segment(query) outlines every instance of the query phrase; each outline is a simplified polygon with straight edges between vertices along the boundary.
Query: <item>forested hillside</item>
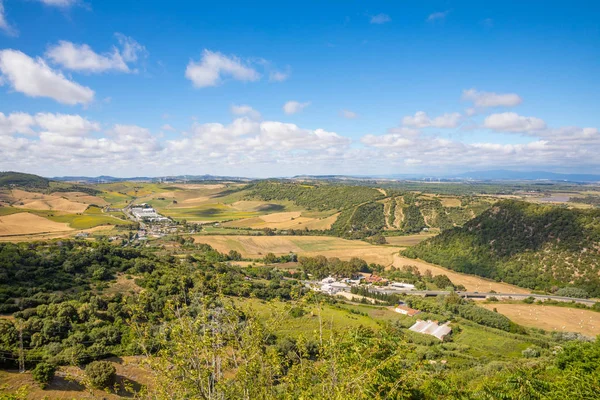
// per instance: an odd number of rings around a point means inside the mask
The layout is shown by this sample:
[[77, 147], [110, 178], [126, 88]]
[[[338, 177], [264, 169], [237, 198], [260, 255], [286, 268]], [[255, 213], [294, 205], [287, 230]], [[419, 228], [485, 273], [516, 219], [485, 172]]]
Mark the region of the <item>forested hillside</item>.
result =
[[560, 287], [573, 286], [583, 289], [591, 296], [600, 296], [600, 210], [581, 210], [552, 206], [546, 206], [507, 200], [498, 203], [478, 217], [468, 222], [464, 226], [451, 229], [404, 252], [406, 256], [423, 259], [457, 271], [479, 275], [529, 288], [555, 292]]
[[259, 198], [266, 201], [277, 200], [290, 200], [303, 207], [316, 210], [340, 210], [363, 203], [381, 199], [385, 196], [376, 189], [362, 186], [332, 185], [315, 185], [264, 181], [253, 184], [249, 187], [250, 191], [250, 196]]
[[407, 234], [417, 233], [427, 228], [444, 230], [459, 226], [487, 209], [491, 204], [489, 200], [481, 197], [468, 196], [454, 197], [441, 197], [411, 192], [406, 192], [395, 189], [382, 190], [365, 186], [353, 186], [338, 184], [307, 183], [267, 181], [250, 184], [248, 197], [266, 201], [281, 200], [289, 200], [306, 209], [324, 211], [336, 210], [341, 212], [330, 233], [340, 237], [359, 239], [375, 235], [384, 231], [395, 231]]
[[49, 184], [49, 180], [45, 178], [36, 175], [17, 172], [8, 171], [6, 172], [0, 172], [0, 187], [17, 186], [25, 188], [47, 188]]

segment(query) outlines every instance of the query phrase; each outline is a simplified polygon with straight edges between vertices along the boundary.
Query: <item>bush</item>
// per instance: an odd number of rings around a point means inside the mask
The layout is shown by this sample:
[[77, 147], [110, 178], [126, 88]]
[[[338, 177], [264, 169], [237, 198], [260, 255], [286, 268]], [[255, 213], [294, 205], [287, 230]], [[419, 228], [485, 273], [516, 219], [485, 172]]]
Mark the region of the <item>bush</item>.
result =
[[116, 375], [116, 370], [114, 366], [110, 363], [106, 361], [96, 361], [87, 365], [85, 371], [91, 385], [96, 388], [102, 389], [107, 388], [111, 386], [115, 383]]
[[528, 348], [522, 351], [522, 356], [526, 358], [536, 358], [540, 356], [541, 354], [539, 348], [535, 347], [528, 347]]
[[55, 372], [56, 368], [54, 365], [47, 363], [44, 362], [37, 364], [32, 373], [33, 378], [35, 382], [37, 382], [42, 389], [45, 389], [50, 381], [53, 379]]
[[560, 296], [576, 298], [589, 298], [589, 296], [588, 292], [582, 289], [574, 287], [563, 287], [556, 291], [555, 295]]

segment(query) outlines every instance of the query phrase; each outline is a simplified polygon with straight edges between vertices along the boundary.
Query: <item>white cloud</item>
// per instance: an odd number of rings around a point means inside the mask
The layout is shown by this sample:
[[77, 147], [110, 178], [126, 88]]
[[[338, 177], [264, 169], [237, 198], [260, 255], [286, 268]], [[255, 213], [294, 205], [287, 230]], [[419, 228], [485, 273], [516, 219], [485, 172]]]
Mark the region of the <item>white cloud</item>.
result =
[[121, 54], [123, 59], [127, 62], [134, 62], [138, 61], [138, 58], [147, 56], [147, 49], [132, 38], [117, 32], [115, 35], [121, 47]]
[[436, 12], [429, 15], [427, 19], [428, 22], [433, 22], [438, 20], [442, 20], [446, 18], [446, 17], [450, 11], [451, 10], [447, 10], [447, 11], [440, 12]]
[[130, 72], [129, 68], [116, 48], [112, 53], [108, 53], [101, 55], [95, 52], [86, 44], [77, 45], [67, 41], [60, 41], [59, 43], [49, 48], [45, 57], [67, 69], [78, 71], [92, 72], [97, 73], [112, 70], [124, 72]]
[[486, 117], [483, 126], [486, 128], [503, 132], [520, 132], [524, 133], [546, 129], [546, 123], [541, 119], [534, 117], [527, 117], [521, 116], [513, 112], [507, 112], [505, 113], [493, 114]]
[[391, 21], [391, 17], [388, 15], [383, 13], [379, 13], [381, 14], [374, 15], [370, 17], [370, 23], [373, 24], [383, 24]]
[[291, 114], [295, 114], [302, 111], [302, 110], [310, 105], [310, 102], [307, 102], [301, 103], [297, 101], [289, 101], [284, 104], [283, 109], [286, 114], [291, 115]]
[[348, 110], [342, 110], [340, 113], [341, 116], [347, 119], [355, 119], [359, 116], [356, 113]]
[[477, 114], [477, 110], [474, 108], [467, 108], [465, 111], [465, 115], [469, 116], [473, 116]]
[[0, 30], [4, 31], [4, 33], [10, 36], [17, 36], [18, 34], [17, 30], [12, 26], [9, 24], [6, 18], [6, 15], [3, 2], [4, 1], [0, 0]]
[[272, 82], [282, 82], [288, 79], [291, 74], [289, 70], [285, 72], [281, 71], [271, 71], [269, 74], [269, 80]]
[[492, 92], [482, 92], [475, 89], [469, 89], [467, 90], [463, 90], [462, 99], [468, 101], [472, 101], [475, 106], [483, 108], [492, 107], [513, 107], [522, 103], [522, 99], [518, 94], [514, 93], [499, 94]]
[[9, 49], [0, 51], [0, 69], [3, 78], [14, 90], [31, 97], [49, 97], [61, 103], [70, 105], [90, 103], [94, 97], [94, 91], [87, 87], [82, 86], [67, 78], [59, 72], [52, 69], [40, 58], [34, 59], [19, 51]]
[[44, 130], [55, 133], [59, 133], [66, 136], [81, 136], [93, 131], [100, 131], [100, 126], [98, 123], [89, 121], [89, 120], [78, 115], [53, 114], [51, 113], [39, 113], [35, 115], [35, 120], [40, 127]]
[[250, 66], [246, 65], [236, 56], [227, 56], [217, 52], [213, 52], [209, 50], [204, 50], [200, 62], [190, 61], [187, 66], [185, 74], [186, 78], [192, 81], [193, 85], [198, 88], [214, 86], [219, 85], [224, 77], [230, 77], [236, 80], [243, 81], [256, 81], [260, 79], [260, 74]]
[[349, 137], [324, 129], [310, 129], [278, 121], [258, 121], [242, 115], [229, 123], [193, 123], [189, 130], [179, 135], [173, 134], [167, 138], [154, 134], [142, 126], [117, 124], [103, 130], [103, 125], [84, 116], [42, 113], [34, 114], [14, 113], [9, 115], [0, 114], [0, 170], [14, 169], [35, 171], [53, 174], [70, 174], [75, 167], [79, 173], [89, 174], [111, 173], [121, 175], [181, 173], [207, 173], [249, 175], [259, 174], [273, 176], [302, 173], [329, 173], [339, 171], [376, 173], [397, 168], [443, 174], [456, 169], [545, 167], [559, 165], [564, 168], [585, 169], [600, 167], [600, 130], [590, 127], [571, 127], [549, 128], [528, 132], [533, 138], [531, 142], [519, 144], [486, 142], [468, 143], [425, 133], [416, 128], [402, 126], [393, 128], [381, 135], [364, 135], [355, 147]]
[[235, 115], [246, 115], [253, 119], [259, 119], [261, 118], [261, 114], [250, 106], [248, 105], [232, 105], [231, 108], [231, 113]]
[[37, 0], [40, 2], [48, 6], [53, 6], [63, 8], [67, 8], [72, 6], [78, 3], [80, 1], [78, 0]]
[[130, 69], [126, 62], [136, 62], [139, 56], [147, 54], [146, 49], [133, 39], [119, 33], [115, 34], [121, 46], [121, 51], [115, 47], [109, 52], [102, 54], [96, 53], [89, 45], [85, 44], [78, 45], [67, 41], [61, 41], [47, 50], [46, 57], [55, 63], [60, 65], [66, 69], [83, 72], [98, 73], [109, 71], [130, 72], [137, 72]]
[[175, 131], [175, 128], [173, 127], [169, 124], [165, 124], [161, 126], [161, 130], [166, 131]]
[[0, 112], [0, 136], [12, 134], [17, 133], [30, 135], [34, 133], [31, 126], [35, 125], [35, 120], [31, 115], [24, 113], [12, 113], [7, 116]]
[[458, 126], [462, 118], [461, 113], [447, 113], [432, 119], [428, 116], [426, 112], [422, 111], [417, 111], [414, 116], [405, 116], [402, 121], [403, 125], [419, 128], [435, 127], [436, 128], [454, 128]]

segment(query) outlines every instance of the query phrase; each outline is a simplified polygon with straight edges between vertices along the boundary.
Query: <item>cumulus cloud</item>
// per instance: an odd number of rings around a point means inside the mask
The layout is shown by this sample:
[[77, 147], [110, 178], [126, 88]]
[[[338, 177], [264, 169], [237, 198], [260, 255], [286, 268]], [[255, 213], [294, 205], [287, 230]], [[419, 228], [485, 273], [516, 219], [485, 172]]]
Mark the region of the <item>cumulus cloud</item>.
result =
[[225, 76], [240, 81], [256, 81], [260, 79], [261, 75], [253, 68], [245, 63], [239, 58], [235, 56], [227, 56], [221, 53], [208, 50], [204, 50], [199, 62], [190, 61], [187, 66], [185, 74], [186, 78], [192, 81], [193, 85], [198, 88], [201, 88], [219, 85]]
[[286, 114], [290, 115], [298, 113], [310, 105], [310, 102], [307, 102], [301, 103], [297, 101], [289, 101], [284, 104], [283, 109]]
[[348, 110], [342, 110], [340, 113], [340, 114], [343, 118], [350, 119], [355, 119], [359, 116], [356, 113]]
[[17, 30], [12, 26], [9, 24], [7, 20], [3, 2], [4, 1], [0, 0], [0, 30], [1, 30], [6, 34], [10, 36], [17, 36], [18, 34]]
[[244, 115], [248, 116], [253, 119], [259, 119], [261, 118], [261, 114], [250, 106], [248, 105], [232, 105], [231, 108], [231, 113], [235, 115]]
[[[600, 130], [592, 127], [572, 127], [546, 128], [527, 132], [533, 138], [527, 143], [496, 143], [492, 140], [473, 143], [430, 134], [415, 127], [401, 126], [389, 129], [385, 134], [366, 134], [357, 145], [344, 135], [322, 128], [309, 128], [279, 121], [262, 121], [250, 118], [247, 114], [253, 109], [242, 105], [235, 109], [241, 114], [228, 123], [211, 122], [203, 123], [194, 122], [187, 131], [164, 138], [139, 125], [116, 124], [109, 126], [75, 114], [57, 114], [42, 112], [32, 115], [24, 113], [0, 114], [0, 169], [34, 170], [42, 165], [57, 174], [71, 174], [74, 167], [81, 171], [95, 171], [99, 173], [118, 170], [123, 174], [151, 173], [162, 174], [176, 170], [183, 174], [210, 170], [216, 173], [250, 175], [257, 170], [264, 175], [277, 176], [286, 171], [293, 173], [329, 173], [337, 167], [365, 171], [377, 172], [377, 168], [403, 168], [445, 173], [452, 169], [502, 167], [542, 167], [560, 165], [566, 168], [600, 168]], [[163, 126], [164, 131], [171, 126]]]
[[126, 62], [136, 62], [139, 56], [147, 54], [145, 48], [138, 43], [133, 39], [117, 32], [116, 36], [121, 46], [121, 50], [115, 47], [109, 52], [102, 54], [97, 54], [88, 44], [76, 44], [66, 41], [61, 41], [47, 50], [46, 57], [56, 64], [58, 64], [67, 69], [81, 72], [98, 73], [109, 71], [116, 71], [128, 73], [137, 71], [130, 68]]
[[499, 93], [478, 91], [475, 89], [469, 89], [467, 90], [463, 90], [462, 99], [467, 101], [471, 101], [477, 107], [483, 108], [494, 107], [513, 107], [522, 103], [522, 99], [518, 94], [514, 93], [498, 94]]
[[0, 70], [2, 74], [2, 78], [16, 91], [31, 97], [49, 97], [61, 103], [70, 105], [81, 104], [89, 104], [94, 98], [94, 91], [67, 78], [61, 73], [52, 69], [40, 58], [34, 59], [19, 51], [10, 49], [0, 51]]
[[175, 131], [175, 128], [173, 127], [169, 124], [165, 124], [161, 126], [161, 130], [166, 131]]
[[370, 23], [373, 24], [383, 24], [391, 21], [391, 17], [388, 15], [383, 13], [379, 13], [381, 14], [374, 15], [370, 17]]
[[448, 9], [447, 11], [439, 12], [435, 12], [429, 15], [427, 19], [428, 22], [433, 22], [438, 20], [442, 20], [446, 18], [450, 11]]
[[96, 122], [92, 122], [85, 118], [78, 115], [55, 114], [49, 113], [38, 113], [35, 117], [35, 121], [43, 130], [56, 133], [59, 133], [66, 136], [81, 136], [93, 131], [100, 131], [100, 125]]
[[405, 116], [402, 121], [403, 125], [419, 128], [435, 127], [436, 128], [453, 128], [457, 127], [462, 119], [461, 113], [447, 113], [437, 117], [431, 119], [426, 112], [422, 111], [417, 111], [414, 116]]
[[485, 118], [483, 126], [486, 128], [502, 132], [520, 132], [524, 133], [542, 130], [546, 128], [546, 123], [541, 119], [534, 117], [529, 117], [521, 116], [513, 112], [507, 112], [503, 113], [493, 114]]
[[35, 119], [31, 115], [24, 113], [19, 112], [6, 115], [0, 112], [0, 136], [12, 134], [17, 133], [29, 135], [34, 134], [32, 127], [35, 123]]

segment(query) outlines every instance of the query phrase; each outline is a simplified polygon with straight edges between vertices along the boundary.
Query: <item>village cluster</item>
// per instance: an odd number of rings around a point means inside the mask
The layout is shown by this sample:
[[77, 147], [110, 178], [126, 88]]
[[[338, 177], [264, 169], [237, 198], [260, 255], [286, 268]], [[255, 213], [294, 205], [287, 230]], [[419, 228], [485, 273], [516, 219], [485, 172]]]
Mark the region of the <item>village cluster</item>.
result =
[[[313, 290], [331, 295], [336, 295], [342, 293], [349, 293], [352, 287], [364, 284], [375, 291], [382, 291], [380, 286], [376, 286], [372, 284], [386, 284], [385, 288], [385, 292], [390, 293], [407, 293], [415, 290], [415, 285], [403, 282], [390, 282], [383, 278], [374, 274], [361, 274], [355, 279], [337, 279], [331, 276], [327, 277], [320, 281], [308, 284]], [[442, 341], [452, 330], [448, 322], [441, 324], [436, 321], [427, 320], [427, 321], [418, 319], [409, 329], [414, 332], [431, 335]], [[418, 315], [422, 311], [411, 308], [401, 301], [393, 310], [397, 313], [411, 317]]]

